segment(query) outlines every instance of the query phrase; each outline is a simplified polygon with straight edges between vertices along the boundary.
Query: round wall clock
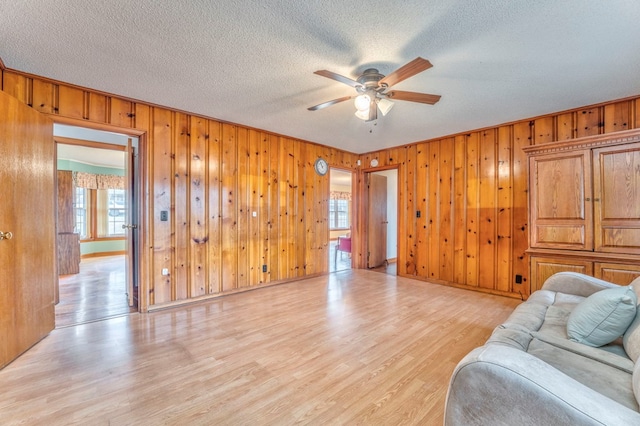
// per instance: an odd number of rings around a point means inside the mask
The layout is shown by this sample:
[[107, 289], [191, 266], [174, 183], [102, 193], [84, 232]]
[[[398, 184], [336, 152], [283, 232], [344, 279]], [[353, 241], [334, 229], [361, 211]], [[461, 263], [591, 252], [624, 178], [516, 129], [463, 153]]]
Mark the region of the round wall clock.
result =
[[318, 158], [315, 162], [314, 167], [319, 176], [324, 176], [328, 172], [329, 168], [327, 161], [322, 158]]
[[371, 167], [375, 167], [378, 166], [379, 162], [378, 164], [378, 160], [379, 159], [376, 158], [372, 159], [370, 163]]

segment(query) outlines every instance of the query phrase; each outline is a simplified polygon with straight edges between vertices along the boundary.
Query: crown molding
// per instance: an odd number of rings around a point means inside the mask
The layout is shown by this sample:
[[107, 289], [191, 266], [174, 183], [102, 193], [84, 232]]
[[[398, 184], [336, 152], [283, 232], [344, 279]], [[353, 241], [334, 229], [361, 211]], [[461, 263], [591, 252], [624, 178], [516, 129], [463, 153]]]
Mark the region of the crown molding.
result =
[[546, 143], [538, 145], [525, 146], [523, 149], [527, 154], [540, 154], [579, 149], [589, 149], [604, 146], [620, 145], [629, 143], [640, 142], [640, 129], [634, 129], [614, 132], [599, 135], [589, 136], [569, 140]]

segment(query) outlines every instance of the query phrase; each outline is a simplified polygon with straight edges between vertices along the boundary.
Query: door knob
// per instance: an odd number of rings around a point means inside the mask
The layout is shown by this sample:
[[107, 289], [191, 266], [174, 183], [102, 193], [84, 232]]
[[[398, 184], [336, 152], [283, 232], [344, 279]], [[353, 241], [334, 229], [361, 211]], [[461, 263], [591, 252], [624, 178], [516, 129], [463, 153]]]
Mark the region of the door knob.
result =
[[4, 232], [0, 231], [0, 241], [3, 240], [8, 240], [12, 239], [13, 235], [12, 232]]

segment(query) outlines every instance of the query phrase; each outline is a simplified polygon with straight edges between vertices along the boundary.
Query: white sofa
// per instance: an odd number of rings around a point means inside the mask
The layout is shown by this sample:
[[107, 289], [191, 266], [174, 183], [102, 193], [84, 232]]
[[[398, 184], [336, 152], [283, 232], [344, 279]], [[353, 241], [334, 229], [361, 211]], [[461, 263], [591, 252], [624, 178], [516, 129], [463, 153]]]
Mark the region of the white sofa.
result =
[[[640, 286], [640, 278], [635, 280], [626, 291], [632, 293], [633, 301], [624, 300], [633, 310], [632, 322], [624, 326], [620, 337], [611, 343], [597, 347], [571, 340], [567, 330], [568, 321], [572, 327], [579, 317], [596, 298], [595, 293], [610, 289], [625, 290], [619, 286], [584, 275], [566, 272], [557, 274], [547, 280], [542, 289], [532, 294], [528, 300], [517, 307], [505, 323], [497, 327], [484, 346], [475, 349], [459, 362], [452, 376], [447, 396], [444, 422], [446, 426], [464, 425], [640, 425], [639, 400], [640, 396], [640, 315], [636, 307]], [[597, 296], [611, 294], [615, 290], [610, 290]], [[571, 315], [580, 306], [581, 311]]]

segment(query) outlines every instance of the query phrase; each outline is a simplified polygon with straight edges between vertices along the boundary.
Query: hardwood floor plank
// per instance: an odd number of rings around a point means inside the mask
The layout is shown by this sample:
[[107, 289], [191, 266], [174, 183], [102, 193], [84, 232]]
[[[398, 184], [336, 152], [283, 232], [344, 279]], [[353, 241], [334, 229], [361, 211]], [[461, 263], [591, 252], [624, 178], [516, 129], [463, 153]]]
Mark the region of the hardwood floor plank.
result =
[[78, 274], [60, 276], [59, 282], [60, 294], [60, 301], [55, 308], [55, 322], [57, 328], [101, 320], [112, 317], [126, 315], [137, 310], [134, 308], [130, 308], [128, 303], [126, 274], [125, 269], [125, 257], [121, 255], [96, 257], [82, 259]]
[[135, 314], [54, 330], [49, 336], [0, 372], [0, 416], [3, 424], [94, 425], [221, 424], [441, 424], [448, 381], [457, 362], [474, 347], [483, 343], [497, 324], [504, 320], [519, 302], [512, 299], [482, 294], [369, 271], [350, 270], [329, 275], [227, 296], [204, 303], [145, 314]]

